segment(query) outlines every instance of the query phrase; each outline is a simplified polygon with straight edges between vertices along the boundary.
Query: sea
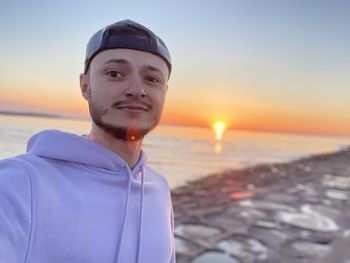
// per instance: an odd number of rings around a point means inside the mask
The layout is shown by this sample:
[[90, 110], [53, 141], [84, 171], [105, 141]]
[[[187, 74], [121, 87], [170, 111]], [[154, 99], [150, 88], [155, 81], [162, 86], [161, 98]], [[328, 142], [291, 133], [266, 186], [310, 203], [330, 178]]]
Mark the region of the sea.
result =
[[[337, 151], [350, 146], [350, 138], [340, 137], [329, 137], [261, 132], [230, 130], [225, 131], [221, 141], [216, 141], [214, 131], [209, 128], [203, 128], [180, 126], [160, 125], [144, 139], [143, 147], [149, 161], [149, 165], [166, 177], [171, 188], [183, 185], [190, 181], [212, 174], [222, 172], [229, 169], [238, 169], [266, 163], [278, 163], [287, 162], [317, 154]], [[90, 120], [24, 116], [0, 115], [0, 159], [11, 157], [25, 152], [27, 140], [34, 134], [44, 129], [56, 129], [86, 136], [90, 129]]]

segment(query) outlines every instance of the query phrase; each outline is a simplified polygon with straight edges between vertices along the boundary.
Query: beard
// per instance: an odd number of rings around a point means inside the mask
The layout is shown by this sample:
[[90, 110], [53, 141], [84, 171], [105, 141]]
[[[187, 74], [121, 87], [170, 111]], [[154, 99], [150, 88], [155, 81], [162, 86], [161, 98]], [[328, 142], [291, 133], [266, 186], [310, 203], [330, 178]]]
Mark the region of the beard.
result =
[[159, 123], [160, 116], [153, 118], [153, 121], [149, 127], [140, 127], [136, 121], [131, 121], [129, 125], [123, 126], [107, 122], [103, 120], [103, 117], [107, 115], [110, 109], [101, 108], [97, 106], [97, 105], [90, 101], [89, 106], [90, 115], [94, 123], [105, 132], [111, 135], [115, 138], [120, 140], [129, 141], [133, 141], [142, 139], [147, 134]]

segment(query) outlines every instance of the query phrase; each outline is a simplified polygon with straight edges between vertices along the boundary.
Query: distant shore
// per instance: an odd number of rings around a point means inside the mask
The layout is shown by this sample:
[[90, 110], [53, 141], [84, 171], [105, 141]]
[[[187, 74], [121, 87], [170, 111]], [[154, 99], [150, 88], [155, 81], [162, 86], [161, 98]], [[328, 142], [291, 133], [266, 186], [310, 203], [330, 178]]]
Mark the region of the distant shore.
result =
[[56, 114], [48, 113], [31, 112], [13, 111], [0, 110], [0, 115], [19, 116], [28, 117], [47, 118], [66, 119], [72, 119], [87, 120], [87, 118], [72, 116], [68, 116]]
[[54, 114], [44, 113], [30, 112], [26, 112], [8, 111], [0, 110], [0, 114], [3, 115], [18, 116], [22, 116], [39, 117], [57, 118], [64, 118], [64, 116], [62, 116]]

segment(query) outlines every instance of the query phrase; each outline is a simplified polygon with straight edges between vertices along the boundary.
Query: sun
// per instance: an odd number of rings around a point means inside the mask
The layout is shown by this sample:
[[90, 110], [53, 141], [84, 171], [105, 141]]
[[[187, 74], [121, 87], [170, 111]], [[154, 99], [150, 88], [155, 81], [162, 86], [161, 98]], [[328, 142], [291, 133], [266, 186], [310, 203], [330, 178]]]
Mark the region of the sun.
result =
[[213, 125], [213, 128], [215, 132], [215, 138], [217, 141], [221, 141], [222, 140], [222, 136], [224, 131], [226, 127], [226, 124], [222, 121], [215, 121]]

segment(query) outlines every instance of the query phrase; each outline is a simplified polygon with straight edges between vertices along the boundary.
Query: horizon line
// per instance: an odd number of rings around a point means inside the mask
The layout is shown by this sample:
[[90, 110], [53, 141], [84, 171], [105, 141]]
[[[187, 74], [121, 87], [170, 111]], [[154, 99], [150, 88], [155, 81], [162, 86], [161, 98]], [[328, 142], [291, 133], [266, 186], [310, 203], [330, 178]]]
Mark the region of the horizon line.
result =
[[[0, 110], [0, 115], [19, 116], [27, 117], [48, 118], [64, 119], [73, 120], [78, 120], [87, 121], [91, 120], [91, 118], [74, 115], [70, 115], [72, 116], [62, 114], [50, 113], [45, 113], [34, 111], [26, 111], [4, 110]], [[349, 138], [350, 135], [342, 134], [328, 134], [316, 132], [289, 131], [283, 130], [265, 129], [237, 127], [232, 127], [227, 129], [227, 131], [242, 131], [251, 132], [270, 133], [283, 134], [298, 135], [311, 136], [332, 137]], [[211, 127], [206, 125], [194, 125], [182, 123], [176, 123], [164, 121], [160, 123], [160, 125], [171, 126], [177, 126], [198, 128], [202, 128], [211, 129]]]

